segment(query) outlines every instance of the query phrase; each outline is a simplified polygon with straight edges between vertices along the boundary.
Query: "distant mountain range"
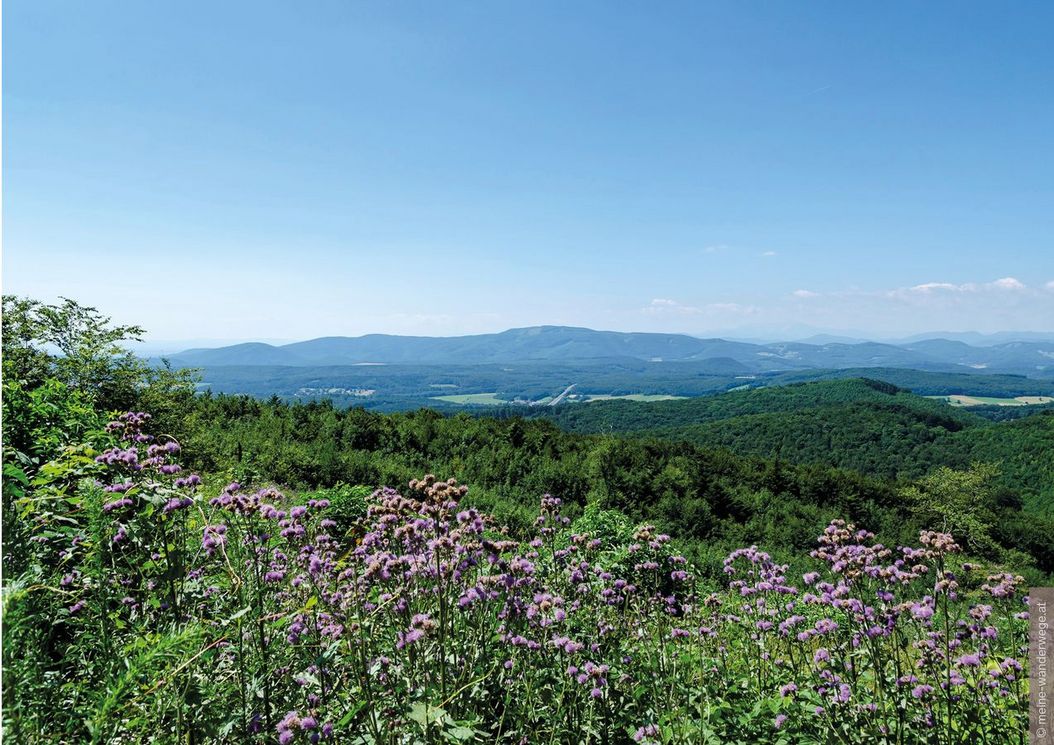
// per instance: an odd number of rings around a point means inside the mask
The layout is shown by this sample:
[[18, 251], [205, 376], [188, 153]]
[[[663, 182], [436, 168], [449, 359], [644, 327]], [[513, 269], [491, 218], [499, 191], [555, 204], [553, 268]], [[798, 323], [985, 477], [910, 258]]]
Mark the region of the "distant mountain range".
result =
[[973, 346], [960, 339], [930, 338], [892, 343], [819, 338], [806, 342], [755, 343], [699, 338], [681, 334], [611, 332], [564, 326], [540, 326], [507, 330], [500, 333], [450, 337], [427, 337], [374, 334], [357, 337], [328, 337], [281, 345], [246, 343], [208, 349], [190, 349], [167, 357], [174, 365], [183, 367], [252, 366], [314, 366], [392, 364], [487, 364], [537, 361], [556, 362], [626, 358], [658, 362], [711, 361], [715, 368], [746, 373], [822, 368], [829, 369], [872, 367], [888, 367], [957, 372], [972, 371], [1011, 373], [1042, 377], [1054, 377], [1054, 339], [1021, 339]]

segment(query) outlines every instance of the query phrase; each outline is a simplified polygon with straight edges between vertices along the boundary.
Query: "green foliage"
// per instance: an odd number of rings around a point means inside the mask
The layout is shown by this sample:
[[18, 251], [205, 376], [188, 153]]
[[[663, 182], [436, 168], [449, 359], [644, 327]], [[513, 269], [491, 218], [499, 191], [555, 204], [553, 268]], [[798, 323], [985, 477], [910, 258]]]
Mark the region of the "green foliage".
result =
[[114, 325], [95, 309], [64, 298], [60, 304], [46, 304], [24, 298], [3, 296], [3, 340], [4, 378], [22, 381], [28, 387], [35, 387], [51, 376], [72, 388], [90, 396], [105, 410], [131, 406], [135, 397], [135, 388], [145, 367], [129, 350], [120, 346], [124, 342], [141, 340], [143, 330], [137, 326]]
[[994, 485], [1017, 492], [1027, 510], [1045, 518], [1054, 517], [1054, 418], [1049, 411], [1035, 411], [1032, 415], [1009, 421], [992, 422], [968, 411], [923, 398], [875, 380], [838, 380], [727, 393], [719, 396], [649, 404], [616, 401], [564, 408], [552, 415], [562, 428], [577, 432], [603, 432], [686, 441], [708, 448], [721, 447], [742, 455], [778, 458], [797, 464], [819, 464], [856, 471], [886, 480], [914, 480], [941, 466], [962, 470], [979, 461], [999, 465]]
[[325, 515], [336, 524], [330, 529], [333, 534], [341, 537], [348, 536], [353, 530], [366, 516], [367, 507], [374, 491], [372, 487], [361, 485], [351, 485], [339, 483], [334, 486], [305, 492], [300, 497], [300, 503], [306, 503], [312, 500], [326, 500], [329, 504]]
[[955, 471], [943, 466], [915, 483], [904, 488], [901, 492], [904, 498], [912, 502], [921, 518], [928, 524], [961, 537], [975, 552], [992, 555], [998, 549], [990, 534], [996, 520], [993, 486], [998, 470], [990, 464], [976, 464], [967, 471]]
[[19, 381], [5, 379], [3, 385], [3, 552], [2, 561], [4, 572], [18, 576], [28, 565], [30, 523], [18, 517], [24, 512], [27, 489], [43, 464], [60, 457], [70, 442], [82, 440], [101, 426], [100, 416], [85, 395], [54, 379], [45, 379], [37, 388], [28, 388]]
[[51, 459], [67, 443], [80, 439], [86, 431], [101, 426], [100, 417], [90, 399], [84, 392], [70, 388], [67, 384], [51, 378], [42, 381], [39, 386], [31, 388], [19, 380], [4, 380], [3, 391], [4, 447], [24, 454], [37, 463]]
[[[790, 462], [791, 451], [783, 449], [779, 460], [763, 460], [665, 438], [635, 438], [561, 432], [550, 421], [439, 415], [427, 410], [383, 415], [358, 409], [340, 410], [328, 403], [287, 404], [277, 400], [262, 402], [245, 397], [207, 396], [200, 399], [187, 421], [188, 449], [198, 470], [251, 476], [258, 483], [274, 482], [306, 489], [327, 488], [343, 483], [400, 487], [417, 473], [435, 469], [473, 484], [470, 502], [521, 533], [530, 527], [532, 506], [539, 493], [561, 495], [574, 517], [589, 505], [621, 511], [632, 519], [653, 521], [686, 542], [686, 549], [713, 571], [719, 571], [713, 560], [720, 552], [745, 543], [764, 543], [777, 552], [801, 550], [833, 517], [844, 516], [873, 527], [889, 543], [907, 540], [928, 522], [898, 491], [909, 482], [867, 477], [851, 469]], [[1016, 549], [1034, 557], [1041, 575], [1054, 571], [1049, 543], [1040, 536], [1045, 519], [1017, 520], [1022, 504], [1009, 497], [1001, 475], [993, 486], [997, 529], [991, 535], [1005, 549]], [[1027, 420], [997, 426], [1024, 427]], [[867, 407], [855, 411], [866, 423]], [[891, 395], [865, 386], [877, 396]]]
[[16, 383], [27, 390], [34, 390], [53, 378], [88, 399], [101, 411], [128, 410], [152, 405], [161, 416], [168, 412], [160, 410], [192, 396], [196, 373], [191, 370], [175, 370], [167, 366], [156, 369], [150, 367], [126, 347], [127, 343], [141, 340], [143, 329], [133, 325], [117, 325], [97, 310], [65, 298], [58, 304], [46, 304], [30, 299], [5, 295], [3, 301], [3, 376], [5, 384]]

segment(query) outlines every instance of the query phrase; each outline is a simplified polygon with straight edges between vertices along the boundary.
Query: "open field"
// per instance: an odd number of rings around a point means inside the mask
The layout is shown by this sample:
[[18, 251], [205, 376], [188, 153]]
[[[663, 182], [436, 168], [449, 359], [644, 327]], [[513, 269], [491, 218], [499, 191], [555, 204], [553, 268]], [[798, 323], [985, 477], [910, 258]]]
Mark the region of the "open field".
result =
[[449, 403], [464, 405], [500, 405], [510, 403], [497, 397], [496, 393], [491, 392], [489, 393], [461, 394], [438, 396], [432, 398]]
[[1020, 396], [1012, 398], [1006, 398], [979, 396], [952, 395], [944, 396], [925, 396], [928, 398], [945, 401], [951, 405], [964, 407], [985, 405], [1014, 406], [1040, 405], [1054, 402], [1054, 397], [1046, 396]]
[[639, 394], [617, 395], [608, 395], [603, 394], [599, 395], [589, 395], [587, 402], [603, 400], [613, 400], [617, 399], [648, 402], [655, 401], [661, 401], [682, 399], [687, 397], [674, 395], [658, 394]]

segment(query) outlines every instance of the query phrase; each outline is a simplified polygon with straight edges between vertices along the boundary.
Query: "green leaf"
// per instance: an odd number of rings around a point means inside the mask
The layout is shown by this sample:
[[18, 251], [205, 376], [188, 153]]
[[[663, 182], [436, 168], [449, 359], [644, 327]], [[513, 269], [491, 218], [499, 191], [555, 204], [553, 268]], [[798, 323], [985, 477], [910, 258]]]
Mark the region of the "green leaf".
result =
[[408, 715], [410, 719], [416, 722], [422, 727], [428, 726], [440, 720], [446, 716], [445, 710], [437, 706], [432, 706], [424, 702], [414, 702]]
[[228, 625], [249, 613], [252, 607], [247, 606], [234, 614], [229, 618], [222, 622], [223, 625]]
[[445, 731], [444, 736], [453, 741], [462, 742], [470, 740], [476, 735], [476, 731], [472, 728], [461, 725], [455, 725], [455, 726]]

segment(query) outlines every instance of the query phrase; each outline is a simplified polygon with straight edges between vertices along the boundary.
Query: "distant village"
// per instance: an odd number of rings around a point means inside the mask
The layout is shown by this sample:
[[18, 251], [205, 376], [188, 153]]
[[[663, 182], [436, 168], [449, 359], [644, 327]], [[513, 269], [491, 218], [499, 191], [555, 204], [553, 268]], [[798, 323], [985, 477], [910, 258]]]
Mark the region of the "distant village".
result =
[[376, 389], [332, 387], [325, 388], [307, 387], [301, 387], [296, 391], [295, 396], [318, 396], [322, 395], [335, 396], [343, 396], [368, 397], [372, 396], [376, 393]]

